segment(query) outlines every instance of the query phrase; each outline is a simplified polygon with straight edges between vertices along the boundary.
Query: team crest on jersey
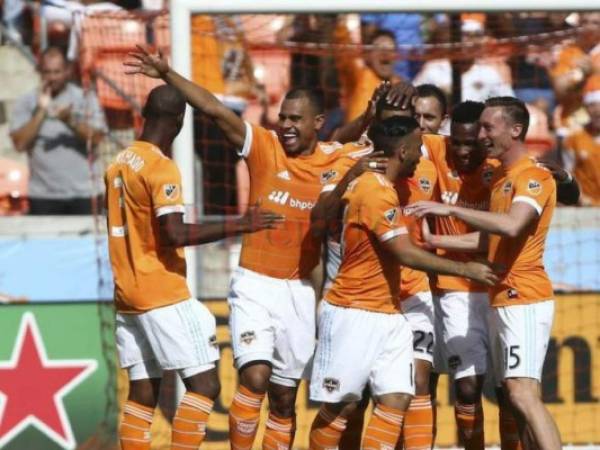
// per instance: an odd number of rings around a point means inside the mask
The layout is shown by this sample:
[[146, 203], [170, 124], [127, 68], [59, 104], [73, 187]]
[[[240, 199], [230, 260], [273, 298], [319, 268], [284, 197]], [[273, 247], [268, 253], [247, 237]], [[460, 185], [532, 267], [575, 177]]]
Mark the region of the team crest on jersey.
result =
[[542, 191], [542, 187], [540, 183], [536, 180], [532, 179], [529, 179], [527, 189], [529, 193], [535, 196], [539, 195]]
[[340, 383], [338, 379], [332, 378], [325, 378], [323, 382], [323, 388], [327, 390], [328, 392], [339, 391], [340, 387]]
[[509, 180], [505, 182], [502, 189], [505, 194], [507, 194], [511, 192], [512, 190], [512, 181]]
[[164, 185], [163, 186], [163, 190], [165, 195], [168, 199], [173, 200], [177, 199], [179, 195], [179, 189], [177, 185], [175, 184], [166, 184]]
[[322, 184], [326, 184], [331, 180], [337, 176], [337, 171], [331, 169], [321, 173], [320, 178], [321, 185]]
[[218, 343], [216, 335], [212, 335], [211, 337], [210, 335], [208, 342], [209, 340], [209, 345], [213, 347], [218, 348]]
[[517, 290], [513, 288], [509, 288], [507, 292], [507, 295], [509, 299], [514, 299], [518, 297], [518, 292]]
[[251, 343], [256, 339], [256, 335], [255, 331], [246, 331], [241, 333], [240, 338], [241, 342], [247, 345]]
[[396, 208], [392, 208], [384, 212], [384, 216], [389, 223], [390, 225], [394, 225], [396, 223], [398, 215], [398, 209]]
[[429, 179], [424, 177], [420, 177], [418, 181], [419, 182], [419, 186], [422, 191], [426, 193], [429, 193], [431, 189], [431, 183]]
[[491, 182], [493, 176], [494, 170], [491, 168], [485, 168], [482, 174], [482, 179], [485, 185], [489, 185]]

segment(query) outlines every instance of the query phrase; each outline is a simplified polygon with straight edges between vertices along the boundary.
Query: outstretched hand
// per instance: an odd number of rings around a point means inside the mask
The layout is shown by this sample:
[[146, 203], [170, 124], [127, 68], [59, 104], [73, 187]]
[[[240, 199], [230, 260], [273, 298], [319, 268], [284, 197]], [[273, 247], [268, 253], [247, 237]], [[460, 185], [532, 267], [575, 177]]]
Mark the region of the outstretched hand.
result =
[[162, 78], [170, 69], [167, 59], [159, 49], [157, 53], [153, 54], [146, 48], [140, 45], [137, 45], [138, 51], [128, 53], [128, 56], [133, 59], [123, 62], [123, 65], [129, 68], [125, 70], [125, 74], [142, 74], [152, 78]]
[[266, 229], [272, 229], [276, 228], [278, 224], [282, 223], [286, 218], [282, 215], [261, 208], [258, 203], [257, 204], [250, 206], [244, 215], [239, 220], [239, 224], [243, 233], [250, 233]]
[[388, 158], [384, 156], [384, 152], [380, 151], [378, 152], [374, 152], [359, 159], [355, 164], [349, 171], [351, 174], [353, 180], [368, 171], [380, 173], [385, 173], [387, 169], [388, 163]]
[[479, 282], [483, 284], [488, 286], [492, 286], [496, 285], [499, 281], [499, 277], [494, 271], [490, 264], [472, 261], [466, 263], [466, 267], [465, 274], [466, 277]]
[[421, 218], [427, 215], [442, 216], [450, 216], [452, 213], [452, 207], [443, 203], [434, 202], [430, 201], [419, 201], [405, 208], [408, 215], [412, 215], [418, 217], [416, 218]]

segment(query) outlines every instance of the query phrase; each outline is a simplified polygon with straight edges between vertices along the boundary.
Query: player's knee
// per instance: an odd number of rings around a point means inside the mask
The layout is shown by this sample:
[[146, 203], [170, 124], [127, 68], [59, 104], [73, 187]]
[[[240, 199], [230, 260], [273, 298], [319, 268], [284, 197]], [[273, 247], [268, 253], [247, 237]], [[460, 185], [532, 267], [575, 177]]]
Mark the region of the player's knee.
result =
[[430, 382], [428, 373], [419, 373], [417, 372], [415, 376], [415, 394], [420, 396], [429, 395], [430, 393]]
[[403, 393], [394, 393], [392, 394], [387, 394], [380, 396], [376, 399], [376, 403], [385, 406], [399, 410], [403, 411], [407, 410], [414, 395]]
[[477, 377], [465, 377], [455, 381], [455, 387], [456, 397], [458, 402], [464, 404], [472, 404], [479, 403], [481, 399], [481, 387], [476, 378]]
[[506, 381], [506, 391], [508, 395], [508, 400], [519, 415], [527, 416], [527, 413], [536, 403], [541, 401], [539, 398], [535, 385], [519, 380], [512, 380], [510, 379]]
[[251, 391], [257, 394], [265, 394], [268, 388], [271, 374], [271, 367], [265, 364], [255, 364], [247, 366], [241, 368], [240, 373], [240, 384]]
[[153, 408], [156, 406], [158, 399], [158, 392], [160, 384], [160, 379], [145, 379], [143, 380], [138, 380], [130, 381], [129, 386], [129, 392], [128, 399], [142, 405]]
[[295, 413], [295, 404], [296, 394], [294, 391], [278, 389], [276, 392], [269, 391], [269, 408], [272, 413], [279, 417], [286, 418], [293, 417]]
[[186, 389], [191, 392], [198, 394], [213, 400], [217, 399], [221, 390], [221, 385], [218, 377], [218, 373], [216, 369], [211, 369], [211, 370], [192, 375], [183, 379]]

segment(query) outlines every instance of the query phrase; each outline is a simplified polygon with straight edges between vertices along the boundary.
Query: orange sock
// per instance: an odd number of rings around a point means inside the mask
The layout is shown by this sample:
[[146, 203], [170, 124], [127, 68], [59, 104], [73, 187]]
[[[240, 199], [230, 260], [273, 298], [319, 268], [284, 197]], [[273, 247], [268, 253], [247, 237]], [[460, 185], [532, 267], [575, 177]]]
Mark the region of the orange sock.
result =
[[251, 450], [257, 430], [260, 417], [260, 410], [264, 394], [257, 394], [240, 385], [233, 399], [229, 412], [229, 428], [230, 448], [233, 450]]
[[523, 448], [520, 438], [517, 422], [512, 412], [506, 406], [501, 406], [499, 410], [499, 422], [500, 430], [501, 450], [522, 450]]
[[276, 416], [270, 412], [266, 423], [266, 427], [262, 446], [263, 450], [278, 450], [291, 449], [295, 433], [295, 418], [281, 418]]
[[365, 450], [378, 450], [382, 449], [395, 448], [402, 430], [402, 426], [405, 413], [403, 411], [393, 408], [378, 404], [374, 409], [369, 423], [367, 427], [361, 448]]
[[312, 450], [329, 450], [337, 448], [343, 432], [346, 427], [347, 420], [337, 416], [328, 410], [322, 405], [311, 426], [309, 449]]
[[119, 431], [119, 436], [122, 450], [150, 450], [151, 443], [150, 432], [150, 428], [153, 417], [154, 409], [137, 403], [127, 399], [124, 408], [123, 417]]
[[[423, 396], [415, 396], [412, 400], [405, 416], [403, 431], [403, 442], [405, 450], [412, 450], [431, 449], [433, 444], [433, 411], [430, 395]], [[397, 448], [402, 448], [402, 442], [399, 442]]]
[[208, 419], [213, 407], [213, 401], [208, 398], [196, 393], [186, 392], [180, 403], [173, 420], [172, 429], [172, 437], [171, 450], [180, 449], [198, 448], [203, 441], [206, 435], [206, 426]]
[[455, 417], [458, 429], [464, 443], [465, 450], [483, 450], [485, 446], [484, 443], [483, 418], [483, 409], [480, 403], [476, 404], [467, 404], [455, 403]]

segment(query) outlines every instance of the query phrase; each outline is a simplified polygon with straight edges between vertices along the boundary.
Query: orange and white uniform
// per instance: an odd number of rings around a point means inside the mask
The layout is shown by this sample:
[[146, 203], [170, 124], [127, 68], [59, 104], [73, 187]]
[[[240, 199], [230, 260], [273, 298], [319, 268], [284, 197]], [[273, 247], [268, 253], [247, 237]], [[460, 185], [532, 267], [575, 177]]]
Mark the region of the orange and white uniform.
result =
[[492, 264], [507, 270], [500, 282], [490, 289], [490, 300], [493, 312], [490, 319], [493, 339], [492, 348], [498, 381], [508, 377], [526, 377], [541, 380], [541, 373], [552, 326], [554, 307], [552, 284], [544, 268], [543, 257], [546, 240], [556, 202], [556, 184], [550, 172], [537, 166], [534, 160], [524, 156], [510, 166], [498, 169], [494, 177], [490, 201], [490, 211], [496, 213], [508, 213], [514, 203], [523, 202], [535, 209], [536, 218], [520, 236], [511, 238], [490, 234], [488, 259]]
[[[115, 303], [117, 310], [117, 343], [122, 367], [130, 369], [130, 378], [135, 379], [156, 375], [160, 369], [191, 369], [212, 364], [219, 357], [216, 345], [215, 320], [208, 309], [191, 297], [186, 281], [186, 265], [182, 249], [164, 245], [160, 241], [158, 217], [169, 214], [183, 214], [184, 208], [181, 191], [181, 176], [175, 163], [152, 144], [137, 140], [128, 148], [120, 152], [106, 171], [105, 178], [110, 259], [115, 283]], [[181, 314], [192, 315], [182, 324]]]
[[[413, 346], [415, 358], [433, 363], [435, 339], [434, 332], [434, 309], [431, 291], [427, 273], [404, 266], [401, 269], [401, 285], [400, 295], [402, 311], [409, 323], [413, 332]], [[437, 172], [433, 163], [425, 158], [421, 158], [413, 177], [396, 181], [395, 186], [401, 206], [405, 207], [420, 200], [432, 200], [437, 194]], [[419, 246], [423, 245], [421, 220], [417, 220], [412, 216], [407, 216], [408, 229], [413, 243]]]
[[[489, 310], [489, 299], [486, 287], [467, 279], [454, 276], [438, 275], [432, 284], [435, 295], [434, 301], [436, 320], [436, 350], [435, 367], [440, 372], [450, 371], [456, 379], [483, 374], [487, 371], [488, 349], [488, 334], [487, 317]], [[453, 164], [448, 150], [449, 140], [441, 136], [426, 135], [423, 140], [427, 150], [427, 156], [437, 168], [439, 201], [449, 204], [486, 211], [489, 209], [489, 201], [491, 182], [494, 171], [499, 163], [493, 160], [486, 160], [472, 174], [459, 174]], [[437, 217], [435, 224], [435, 233], [445, 235], [460, 235], [475, 231], [465, 223], [453, 217]], [[479, 255], [472, 253], [448, 252], [440, 250], [438, 255], [454, 260], [464, 262], [479, 258], [485, 258], [484, 254]]]
[[319, 341], [315, 355], [310, 387], [311, 400], [327, 402], [351, 401], [361, 399], [364, 387], [368, 383], [374, 395], [397, 392], [413, 394], [414, 390], [412, 378], [412, 334], [410, 326], [400, 311], [399, 301], [400, 281], [400, 265], [381, 244], [408, 232], [394, 186], [384, 175], [367, 172], [352, 182], [343, 197], [344, 209], [341, 238], [342, 260], [338, 273], [331, 288], [326, 294], [319, 311]]
[[231, 310], [230, 320], [235, 361], [238, 368], [252, 361], [263, 360], [272, 362], [275, 382], [291, 386], [302, 377], [307, 363], [313, 354], [315, 330], [314, 317], [315, 300], [314, 289], [308, 280], [320, 257], [320, 240], [310, 235], [310, 213], [323, 187], [331, 176], [331, 167], [344, 155], [361, 149], [357, 144], [318, 143], [312, 154], [304, 156], [287, 156], [275, 132], [246, 123], [246, 139], [239, 155], [245, 158], [249, 170], [250, 182], [249, 205], [258, 203], [264, 208], [283, 215], [286, 221], [275, 229], [261, 231], [243, 236], [239, 268], [233, 273], [229, 298]]
[[571, 171], [578, 182], [581, 190], [582, 200], [585, 205], [594, 206], [600, 206], [600, 136], [593, 136], [584, 128], [570, 135], [565, 141], [564, 145], [567, 150], [566, 155], [568, 159], [567, 169]]

